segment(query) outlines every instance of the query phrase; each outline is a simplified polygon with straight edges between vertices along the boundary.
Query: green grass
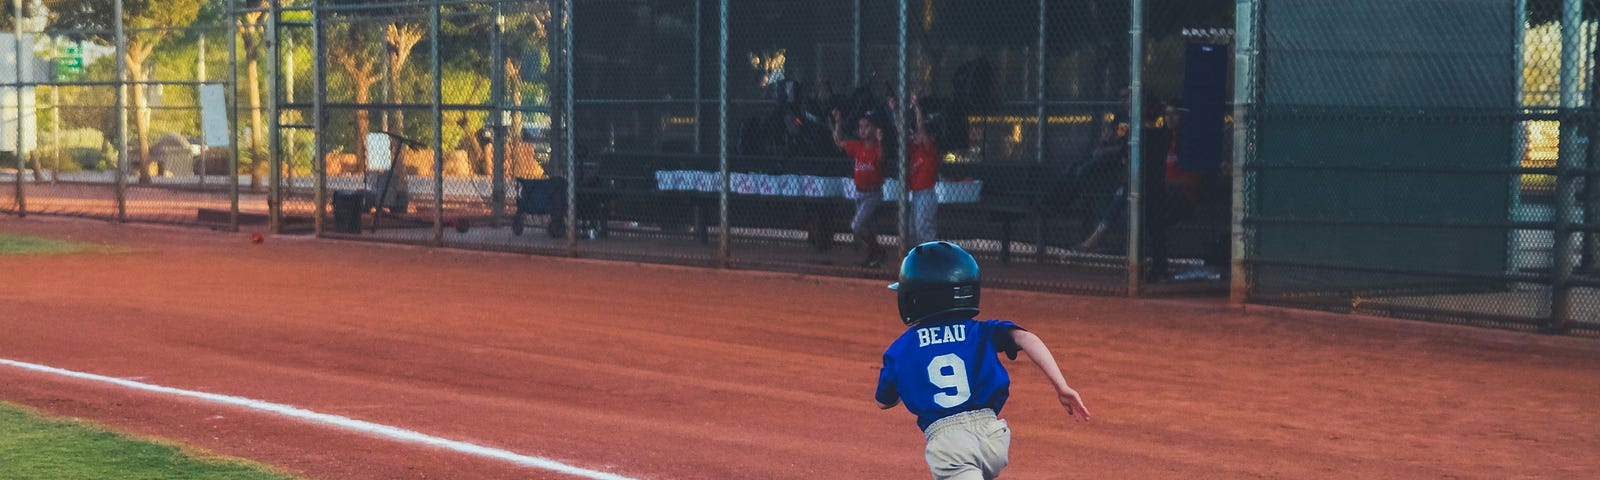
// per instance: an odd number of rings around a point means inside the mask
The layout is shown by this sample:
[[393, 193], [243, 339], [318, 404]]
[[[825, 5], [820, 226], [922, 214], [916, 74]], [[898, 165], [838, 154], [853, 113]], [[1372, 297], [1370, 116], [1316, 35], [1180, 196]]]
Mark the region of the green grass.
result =
[[17, 236], [0, 234], [0, 255], [40, 255], [74, 253], [85, 251], [87, 246], [76, 243], [41, 238]]
[[174, 446], [137, 440], [72, 421], [43, 419], [12, 405], [0, 403], [0, 478], [15, 479], [112, 480], [163, 479], [230, 480], [292, 480], [292, 477], [271, 473], [264, 468], [241, 461], [215, 458], [194, 458]]

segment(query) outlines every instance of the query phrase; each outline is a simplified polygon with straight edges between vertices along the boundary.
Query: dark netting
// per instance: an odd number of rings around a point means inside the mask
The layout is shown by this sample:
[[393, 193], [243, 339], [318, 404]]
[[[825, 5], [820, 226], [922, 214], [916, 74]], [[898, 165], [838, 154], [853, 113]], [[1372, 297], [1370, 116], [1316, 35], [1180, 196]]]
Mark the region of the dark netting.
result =
[[1585, 146], [1595, 118], [1590, 113], [1595, 34], [1591, 27], [1564, 29], [1559, 6], [1534, 1], [1526, 12], [1515, 9], [1517, 2], [1485, 0], [1458, 5], [1419, 3], [1377, 4], [1286, 1], [1261, 2], [1255, 19], [1260, 49], [1246, 163], [1246, 253], [1252, 300], [1321, 306], [1410, 317], [1465, 318], [1504, 324], [1560, 328], [1594, 323], [1594, 247], [1584, 230], [1593, 230], [1593, 155]]
[[[576, 2], [572, 15], [572, 89], [571, 134], [575, 152], [571, 182], [576, 222], [570, 225], [579, 255], [609, 258], [653, 258], [668, 261], [708, 264], [718, 256], [717, 244], [720, 184], [711, 177], [717, 170], [715, 133], [701, 123], [715, 116], [711, 92], [716, 92], [716, 3], [688, 0]], [[660, 173], [671, 170], [699, 172], [686, 188], [663, 187]]]

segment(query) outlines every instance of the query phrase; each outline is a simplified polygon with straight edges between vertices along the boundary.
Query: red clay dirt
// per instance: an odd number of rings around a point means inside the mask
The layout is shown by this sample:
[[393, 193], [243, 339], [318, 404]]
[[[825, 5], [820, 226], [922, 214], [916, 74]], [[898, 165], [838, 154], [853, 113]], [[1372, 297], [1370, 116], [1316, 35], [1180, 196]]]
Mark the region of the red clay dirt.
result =
[[[0, 358], [300, 407], [634, 477], [655, 479], [928, 478], [915, 421], [905, 410], [878, 411], [871, 397], [881, 351], [901, 330], [891, 293], [880, 282], [440, 250], [282, 237], [252, 245], [248, 234], [108, 224], [98, 221], [0, 217], [0, 231], [113, 246], [73, 255], [0, 257]], [[1003, 413], [1016, 432], [1006, 478], [1572, 478], [1600, 478], [1600, 341], [1390, 320], [1254, 309], [1245, 312], [1202, 301], [1145, 301], [990, 290], [984, 294], [985, 317], [1014, 319], [1045, 339], [1095, 415], [1090, 423], [1067, 418], [1038, 371], [1025, 361], [1007, 362], [1014, 377], [1013, 397]], [[0, 399], [138, 435], [167, 438], [200, 450], [253, 459], [309, 479], [460, 478], [567, 478], [553, 473], [240, 409], [0, 366]]]

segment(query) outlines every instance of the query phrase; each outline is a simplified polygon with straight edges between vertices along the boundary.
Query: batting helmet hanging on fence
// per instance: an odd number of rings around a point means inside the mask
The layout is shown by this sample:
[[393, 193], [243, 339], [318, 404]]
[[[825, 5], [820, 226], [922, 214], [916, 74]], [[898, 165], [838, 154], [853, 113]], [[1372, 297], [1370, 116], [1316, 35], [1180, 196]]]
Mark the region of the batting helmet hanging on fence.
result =
[[898, 282], [888, 287], [898, 292], [899, 312], [903, 322], [909, 326], [934, 318], [953, 318], [970, 319], [979, 313], [980, 286], [979, 269], [975, 259], [961, 247], [945, 241], [935, 241], [919, 245], [911, 250], [902, 263]]

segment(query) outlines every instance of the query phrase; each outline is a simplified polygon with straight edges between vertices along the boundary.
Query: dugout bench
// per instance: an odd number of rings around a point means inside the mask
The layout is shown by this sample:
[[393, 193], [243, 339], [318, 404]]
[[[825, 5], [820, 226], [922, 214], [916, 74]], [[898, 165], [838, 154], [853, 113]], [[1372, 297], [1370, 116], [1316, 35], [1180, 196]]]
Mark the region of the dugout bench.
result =
[[[632, 221], [664, 226], [687, 225], [696, 241], [709, 244], [709, 227], [718, 213], [719, 192], [659, 188], [657, 172], [666, 170], [719, 171], [719, 160], [713, 155], [607, 152], [586, 157], [580, 164], [576, 193], [581, 217], [593, 220], [600, 237], [607, 236], [612, 221]], [[1092, 223], [1098, 206], [1110, 194], [1100, 194], [1091, 201], [1077, 201], [1065, 210], [1055, 210], [1047, 200], [1059, 175], [1046, 165], [1025, 162], [944, 163], [939, 170], [944, 178], [981, 180], [983, 184], [979, 202], [940, 204], [938, 219], [941, 236], [994, 239], [1001, 243], [1001, 261], [1008, 263], [1019, 223], [1033, 219], [1033, 242], [1043, 246], [1050, 218], [1077, 218]], [[853, 208], [853, 201], [842, 196], [812, 197], [729, 193], [729, 219], [731, 227], [800, 229], [808, 232], [808, 239], [817, 249], [829, 248], [833, 233], [846, 233]], [[836, 178], [850, 177], [854, 169], [850, 158], [729, 156], [730, 173], [792, 174]], [[895, 199], [887, 199], [876, 220], [880, 232], [895, 231]]]

